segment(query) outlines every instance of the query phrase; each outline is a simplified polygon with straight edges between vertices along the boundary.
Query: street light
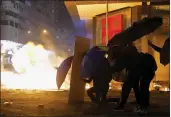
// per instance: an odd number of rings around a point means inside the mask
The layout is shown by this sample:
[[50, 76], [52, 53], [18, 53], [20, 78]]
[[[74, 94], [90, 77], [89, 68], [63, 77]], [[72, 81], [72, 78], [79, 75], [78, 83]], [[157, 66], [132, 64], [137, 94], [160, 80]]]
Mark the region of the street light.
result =
[[43, 33], [46, 34], [47, 32], [46, 28], [45, 30], [44, 28]]
[[28, 33], [29, 34], [32, 32], [29, 30]]

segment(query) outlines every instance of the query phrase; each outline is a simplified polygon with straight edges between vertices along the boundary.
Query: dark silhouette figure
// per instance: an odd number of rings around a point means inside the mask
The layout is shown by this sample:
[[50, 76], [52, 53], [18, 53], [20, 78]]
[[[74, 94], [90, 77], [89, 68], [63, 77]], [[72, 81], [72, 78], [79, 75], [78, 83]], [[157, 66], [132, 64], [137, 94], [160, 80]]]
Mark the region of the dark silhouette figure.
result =
[[[123, 69], [124, 68], [126, 68], [128, 72], [128, 75], [123, 84], [121, 96], [121, 100], [119, 106], [114, 110], [123, 110], [128, 97], [132, 87], [134, 90], [137, 103], [143, 109], [148, 107], [149, 103], [149, 87], [150, 83], [154, 76], [157, 67], [154, 57], [149, 54], [145, 53], [139, 53], [134, 45], [129, 45], [126, 47], [122, 48], [121, 49], [116, 51], [120, 51], [118, 55], [115, 55], [115, 58], [109, 58], [112, 60], [116, 59], [115, 60], [115, 63], [113, 67], [112, 68], [113, 72], [117, 72]], [[115, 54], [117, 53], [115, 52], [114, 52]], [[115, 51], [117, 50], [112, 50]], [[143, 97], [145, 98], [142, 98]]]
[[[109, 89], [109, 84], [112, 79], [112, 74], [110, 70], [110, 65], [108, 61], [104, 56], [102, 60], [101, 59], [101, 64], [98, 65], [96, 69], [95, 73], [92, 74], [91, 78], [93, 81], [93, 87], [87, 90], [87, 93], [90, 98], [92, 101], [93, 102], [98, 104], [102, 104], [106, 102], [107, 101], [106, 99], [107, 93]], [[91, 80], [87, 81], [90, 82], [90, 81]]]
[[149, 90], [150, 84], [155, 75], [155, 71], [157, 70], [157, 65], [155, 60], [153, 56], [147, 53], [143, 54], [145, 53], [140, 53], [141, 58], [140, 56], [141, 61], [140, 66], [141, 72], [142, 76], [141, 74], [140, 85], [140, 93], [141, 97], [140, 95], [141, 99], [140, 108], [142, 111], [146, 111], [150, 103], [149, 102], [150, 94]]
[[81, 76], [85, 81], [85, 82], [89, 83], [89, 82], [93, 81], [93, 87], [87, 90], [87, 93], [91, 100], [96, 103], [99, 104], [106, 102], [106, 97], [109, 87], [109, 83], [112, 79], [112, 73], [110, 69], [111, 68], [109, 62], [105, 57], [106, 51], [101, 50], [99, 47], [95, 46], [87, 52], [83, 59], [81, 70]]
[[[119, 110], [123, 110], [128, 97], [132, 87], [134, 90], [137, 103], [138, 104], [140, 104], [140, 93], [139, 88], [140, 72], [141, 71], [136, 68], [139, 66], [139, 62], [140, 60], [139, 58], [140, 56], [136, 48], [132, 45], [128, 45], [127, 47], [122, 48], [118, 47], [121, 49], [116, 50], [117, 47], [110, 51], [115, 51], [114, 52], [115, 56], [112, 57], [111, 60], [115, 59], [115, 63], [112, 67], [113, 72], [118, 72], [125, 68], [127, 69], [127, 77], [124, 82], [123, 84], [121, 96], [121, 100], [119, 106], [115, 109]], [[109, 53], [111, 54], [113, 52]]]

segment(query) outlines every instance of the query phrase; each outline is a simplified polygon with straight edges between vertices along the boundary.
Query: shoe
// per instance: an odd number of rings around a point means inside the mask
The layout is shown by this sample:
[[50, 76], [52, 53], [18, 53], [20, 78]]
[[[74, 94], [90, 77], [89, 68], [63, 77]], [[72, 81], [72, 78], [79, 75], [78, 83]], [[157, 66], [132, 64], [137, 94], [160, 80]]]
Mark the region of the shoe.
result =
[[124, 106], [119, 106], [117, 107], [111, 110], [118, 111], [124, 111]]
[[108, 100], [101, 100], [100, 104], [103, 105], [104, 105], [108, 104]]
[[137, 113], [143, 114], [147, 114], [147, 109], [145, 108], [141, 108], [139, 112]]
[[137, 113], [140, 112], [140, 105], [137, 105], [133, 110], [133, 112]]

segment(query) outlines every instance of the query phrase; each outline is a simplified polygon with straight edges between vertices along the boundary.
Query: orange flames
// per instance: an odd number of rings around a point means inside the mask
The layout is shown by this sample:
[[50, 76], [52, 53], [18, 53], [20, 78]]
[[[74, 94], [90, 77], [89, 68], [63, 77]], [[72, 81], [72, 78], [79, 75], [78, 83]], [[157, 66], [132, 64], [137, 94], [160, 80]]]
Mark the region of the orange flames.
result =
[[[5, 71], [1, 70], [1, 84], [4, 88], [11, 89], [29, 89], [48, 90], [52, 90], [57, 89], [56, 80], [57, 71], [56, 68], [53, 67], [52, 63], [56, 63], [57, 66], [61, 65], [60, 64], [64, 59], [61, 57], [56, 57], [55, 55], [55, 62], [50, 61], [50, 60], [48, 57], [48, 51], [46, 51], [42, 45], [35, 45], [34, 43], [30, 42], [25, 45], [13, 55], [12, 59], [12, 63], [14, 68], [18, 73], [18, 74], [11, 71]], [[70, 75], [68, 74], [66, 79], [61, 88], [61, 89], [66, 90], [68, 90], [70, 85]], [[86, 88], [89, 88], [88, 84], [87, 86], [86, 84]]]

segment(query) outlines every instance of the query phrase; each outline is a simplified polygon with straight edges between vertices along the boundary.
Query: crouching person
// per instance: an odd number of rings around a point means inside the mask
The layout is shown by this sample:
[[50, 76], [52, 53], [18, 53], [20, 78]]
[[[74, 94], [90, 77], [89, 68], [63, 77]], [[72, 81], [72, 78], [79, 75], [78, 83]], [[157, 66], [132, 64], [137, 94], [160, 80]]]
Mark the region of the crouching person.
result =
[[95, 72], [93, 73], [92, 74], [89, 80], [84, 80], [88, 83], [91, 83], [89, 82], [93, 81], [93, 87], [87, 90], [87, 93], [91, 100], [93, 102], [100, 105], [103, 104], [105, 104], [107, 102], [106, 98], [109, 88], [109, 84], [112, 79], [112, 75], [110, 67], [110, 65], [107, 59], [104, 58], [103, 62], [97, 66]]

